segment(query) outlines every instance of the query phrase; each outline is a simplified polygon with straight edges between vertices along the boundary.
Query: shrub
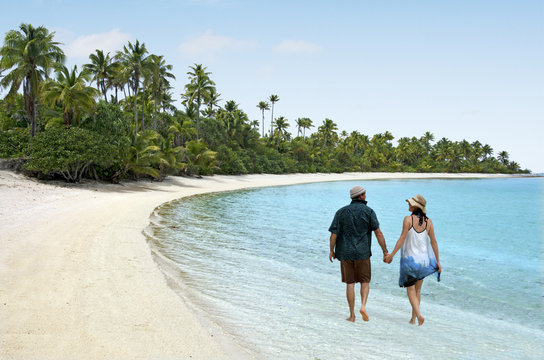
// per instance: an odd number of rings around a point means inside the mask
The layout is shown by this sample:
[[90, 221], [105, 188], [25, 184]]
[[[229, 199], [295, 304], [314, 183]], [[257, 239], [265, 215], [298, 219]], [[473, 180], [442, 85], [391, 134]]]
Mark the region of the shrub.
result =
[[18, 158], [27, 156], [29, 151], [30, 135], [27, 128], [17, 128], [4, 132], [0, 131], [0, 158]]
[[79, 182], [91, 165], [106, 166], [113, 163], [118, 153], [115, 145], [111, 144], [106, 138], [99, 134], [82, 128], [73, 127], [66, 129], [59, 129], [53, 128], [46, 131], [42, 132], [35, 136], [31, 143], [32, 151], [28, 163], [24, 166], [28, 170], [37, 171], [43, 174], [59, 174], [68, 181], [73, 182]]

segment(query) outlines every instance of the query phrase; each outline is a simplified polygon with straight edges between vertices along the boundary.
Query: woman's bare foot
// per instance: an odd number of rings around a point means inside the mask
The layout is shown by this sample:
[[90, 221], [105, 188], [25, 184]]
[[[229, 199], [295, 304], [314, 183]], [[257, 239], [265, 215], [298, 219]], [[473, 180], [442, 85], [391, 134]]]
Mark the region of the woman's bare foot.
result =
[[409, 322], [410, 324], [415, 325], [415, 318], [411, 318]]
[[351, 322], [355, 322], [355, 315], [353, 315], [347, 318], [346, 319], [346, 320]]
[[369, 317], [365, 310], [361, 309], [360, 312], [362, 316], [364, 322], [365, 320], [365, 322], [369, 321]]
[[416, 319], [418, 319], [418, 326], [422, 326], [424, 322], [425, 318], [424, 320], [424, 317], [420, 316]]

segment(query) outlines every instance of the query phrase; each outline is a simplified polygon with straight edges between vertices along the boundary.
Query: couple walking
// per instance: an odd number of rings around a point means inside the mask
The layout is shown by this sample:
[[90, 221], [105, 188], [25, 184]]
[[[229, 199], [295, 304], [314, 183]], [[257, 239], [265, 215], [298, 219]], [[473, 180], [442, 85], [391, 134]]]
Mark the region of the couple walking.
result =
[[329, 260], [338, 259], [341, 265], [342, 282], [346, 283], [346, 294], [350, 312], [349, 321], [355, 321], [355, 282], [361, 283], [361, 305], [360, 312], [364, 321], [370, 321], [366, 309], [366, 304], [369, 292], [369, 283], [371, 279], [371, 233], [374, 233], [383, 252], [383, 262], [391, 263], [395, 254], [401, 249], [399, 286], [406, 288], [408, 298], [412, 308], [411, 324], [415, 324], [416, 318], [420, 327], [425, 320], [420, 311], [421, 290], [424, 277], [437, 272], [438, 281], [440, 280], [441, 266], [439, 260], [439, 253], [432, 221], [426, 215], [426, 201], [422, 195], [417, 195], [407, 201], [411, 215], [404, 217], [402, 232], [392, 252], [388, 252], [383, 234], [380, 229], [376, 213], [367, 205], [366, 196], [366, 190], [360, 186], [355, 186], [350, 191], [351, 203], [337, 211], [330, 227], [330, 249]]

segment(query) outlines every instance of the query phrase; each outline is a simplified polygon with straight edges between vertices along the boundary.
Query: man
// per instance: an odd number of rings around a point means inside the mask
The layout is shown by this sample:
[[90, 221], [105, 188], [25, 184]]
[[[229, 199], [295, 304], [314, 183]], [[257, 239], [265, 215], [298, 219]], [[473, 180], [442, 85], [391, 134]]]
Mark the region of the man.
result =
[[385, 257], [388, 253], [384, 237], [380, 229], [378, 220], [374, 211], [366, 205], [366, 190], [360, 186], [354, 186], [350, 191], [351, 203], [337, 211], [329, 229], [331, 233], [330, 240], [330, 250], [329, 259], [332, 263], [334, 258], [340, 260], [342, 281], [347, 284], [346, 293], [350, 314], [348, 321], [355, 322], [354, 306], [355, 302], [355, 282], [361, 282], [361, 307], [360, 312], [364, 321], [370, 321], [366, 309], [366, 304], [369, 292], [369, 283], [371, 279], [371, 232], [374, 232]]

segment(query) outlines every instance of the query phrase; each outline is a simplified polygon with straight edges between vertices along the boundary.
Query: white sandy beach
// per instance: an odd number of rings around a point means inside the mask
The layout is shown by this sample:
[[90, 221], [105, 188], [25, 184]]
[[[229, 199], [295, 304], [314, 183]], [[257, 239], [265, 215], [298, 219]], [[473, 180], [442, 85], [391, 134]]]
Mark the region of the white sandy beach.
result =
[[[370, 173], [216, 176], [199, 179], [170, 177], [163, 182], [132, 182], [119, 185], [90, 182], [74, 185], [59, 183], [41, 183], [10, 171], [0, 170], [0, 359], [218, 359], [247, 357], [247, 353], [235, 344], [216, 327], [205, 324], [186, 302], [168, 286], [165, 277], [153, 260], [150, 249], [142, 232], [149, 223], [149, 216], [157, 206], [175, 199], [200, 193], [233, 190], [245, 188], [325, 181], [406, 178], [469, 178], [498, 176], [482, 174], [453, 174]], [[324, 247], [328, 246], [328, 239], [324, 239]]]

